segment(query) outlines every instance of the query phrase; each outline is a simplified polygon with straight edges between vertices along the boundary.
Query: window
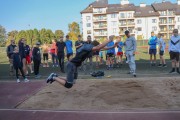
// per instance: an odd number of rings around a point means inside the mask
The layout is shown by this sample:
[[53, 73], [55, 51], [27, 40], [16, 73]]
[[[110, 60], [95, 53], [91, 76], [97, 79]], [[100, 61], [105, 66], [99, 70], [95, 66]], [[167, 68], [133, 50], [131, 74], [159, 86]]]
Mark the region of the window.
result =
[[91, 23], [87, 23], [87, 27], [91, 27]]
[[103, 9], [102, 8], [98, 8], [98, 11], [97, 9], [98, 13], [102, 13]]
[[142, 23], [141, 19], [138, 19], [137, 22], [137, 24], [141, 24]]
[[103, 20], [103, 16], [98, 16], [99, 21], [100, 20]]
[[174, 28], [174, 26], [169, 26], [169, 30], [172, 31]]
[[157, 23], [157, 20], [156, 19], [152, 19], [152, 23]]
[[116, 27], [117, 26], [117, 22], [116, 21], [112, 21], [114, 22], [111, 22], [111, 26]]
[[116, 33], [116, 28], [113, 28], [113, 33]]
[[178, 17], [178, 22], [180, 22], [180, 17]]
[[137, 28], [138, 31], [142, 31], [142, 28], [140, 27]]
[[87, 34], [91, 34], [91, 30], [87, 30]]
[[177, 26], [178, 30], [180, 30], [180, 25]]
[[157, 27], [155, 26], [153, 26], [152, 29], [152, 31], [157, 31]]
[[125, 14], [124, 13], [120, 13], [120, 17], [123, 18], [125, 18]]
[[117, 14], [111, 14], [111, 18], [117, 18]]
[[90, 16], [86, 16], [86, 19], [87, 21], [91, 19], [91, 17]]
[[128, 18], [132, 18], [133, 16], [133, 14], [132, 13], [128, 13], [127, 16]]

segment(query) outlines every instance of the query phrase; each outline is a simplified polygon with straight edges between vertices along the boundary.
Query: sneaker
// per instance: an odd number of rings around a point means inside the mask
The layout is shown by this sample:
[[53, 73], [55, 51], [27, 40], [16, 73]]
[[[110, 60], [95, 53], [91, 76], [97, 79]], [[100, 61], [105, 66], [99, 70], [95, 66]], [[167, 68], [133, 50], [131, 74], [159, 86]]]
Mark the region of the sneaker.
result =
[[180, 74], [180, 71], [177, 71], [178, 74]]
[[172, 74], [176, 73], [174, 69], [173, 69], [168, 73]]
[[33, 72], [35, 71], [31, 71], [31, 74], [35, 73]]
[[63, 70], [60, 71], [63, 73], [65, 73], [65, 71]]
[[137, 77], [137, 76], [134, 72], [133, 77]]
[[56, 65], [56, 67], [59, 67], [59, 65]]
[[53, 64], [52, 67], [55, 67]]
[[20, 83], [20, 81], [21, 80], [17, 79], [17, 83]]
[[54, 81], [53, 77], [57, 77], [59, 76], [55, 73], [51, 73], [47, 79], [46, 82], [52, 84], [55, 80]]
[[158, 67], [162, 67], [162, 64], [159, 64]]
[[165, 65], [164, 63], [163, 67], [167, 67], [166, 63]]
[[132, 71], [130, 71], [126, 74], [132, 74]]
[[30, 81], [26, 78], [25, 77], [24, 82], [28, 82]]
[[37, 79], [41, 78], [41, 75], [35, 75], [35, 79]]

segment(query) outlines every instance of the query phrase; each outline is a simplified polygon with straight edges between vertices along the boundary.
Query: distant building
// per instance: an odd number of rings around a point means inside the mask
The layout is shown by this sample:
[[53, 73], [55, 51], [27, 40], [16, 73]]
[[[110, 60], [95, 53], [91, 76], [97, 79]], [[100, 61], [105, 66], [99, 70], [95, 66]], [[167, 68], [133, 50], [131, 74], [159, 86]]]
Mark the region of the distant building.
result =
[[154, 3], [150, 5], [146, 5], [145, 3], [141, 3], [139, 6], [135, 6], [135, 5], [130, 3], [129, 0], [121, 0], [119, 4], [108, 4], [108, 0], [96, 0], [96, 1], [90, 4], [89, 5], [85, 10], [81, 11], [82, 17], [82, 21], [83, 37], [86, 41], [87, 36], [90, 35], [95, 39], [99, 39], [107, 37], [111, 35], [119, 36], [119, 35], [123, 36], [125, 30], [129, 30], [133, 36], [134, 35], [137, 39], [149, 39], [150, 35], [153, 30], [156, 34], [160, 32], [165, 36], [163, 37], [168, 39], [172, 34], [172, 29], [176, 28], [180, 30], [180, 0], [177, 0], [177, 3], [173, 3], [164, 1], [161, 3]]

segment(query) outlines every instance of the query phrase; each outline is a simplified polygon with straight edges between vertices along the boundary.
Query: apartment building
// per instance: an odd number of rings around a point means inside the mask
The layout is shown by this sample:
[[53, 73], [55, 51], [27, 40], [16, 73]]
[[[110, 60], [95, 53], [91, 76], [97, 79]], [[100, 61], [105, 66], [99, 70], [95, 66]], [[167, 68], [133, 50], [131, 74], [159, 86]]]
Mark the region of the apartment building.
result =
[[164, 1], [160, 3], [154, 3], [150, 5], [146, 5], [145, 3], [141, 3], [139, 6], [135, 6], [135, 5], [129, 2], [129, 0], [121, 0], [119, 4], [108, 4], [108, 0], [96, 0], [96, 1], [90, 4], [86, 9], [81, 12], [82, 16], [82, 21], [83, 37], [86, 41], [87, 36], [90, 35], [95, 39], [102, 39], [107, 37], [111, 35], [120, 36], [118, 35], [123, 36], [125, 30], [129, 30], [133, 36], [134, 35], [137, 39], [148, 39], [150, 36], [153, 30], [156, 34], [160, 32], [164, 35], [164, 38], [168, 38], [172, 35], [172, 31], [175, 27], [176, 28], [180, 30], [180, 0], [177, 0], [177, 3], [172, 3], [168, 1]]

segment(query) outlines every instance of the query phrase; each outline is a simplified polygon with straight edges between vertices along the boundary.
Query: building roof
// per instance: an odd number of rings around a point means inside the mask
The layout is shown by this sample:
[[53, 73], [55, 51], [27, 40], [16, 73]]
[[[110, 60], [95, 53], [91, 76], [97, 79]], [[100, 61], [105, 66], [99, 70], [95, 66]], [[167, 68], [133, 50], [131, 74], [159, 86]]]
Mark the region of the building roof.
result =
[[87, 7], [87, 8], [82, 11], [81, 10], [81, 14], [86, 13], [93, 13], [93, 8], [90, 6]]
[[172, 3], [168, 1], [160, 3], [153, 3], [152, 6], [153, 7], [155, 11], [160, 11], [171, 10], [175, 10], [176, 8], [175, 4]]
[[174, 5], [176, 5], [176, 9], [175, 13], [176, 15], [180, 15], [180, 5], [176, 4]]
[[155, 16], [159, 16], [159, 13], [154, 11], [153, 7], [150, 5], [148, 5], [144, 7], [137, 6], [134, 14], [135, 17], [146, 17]]

